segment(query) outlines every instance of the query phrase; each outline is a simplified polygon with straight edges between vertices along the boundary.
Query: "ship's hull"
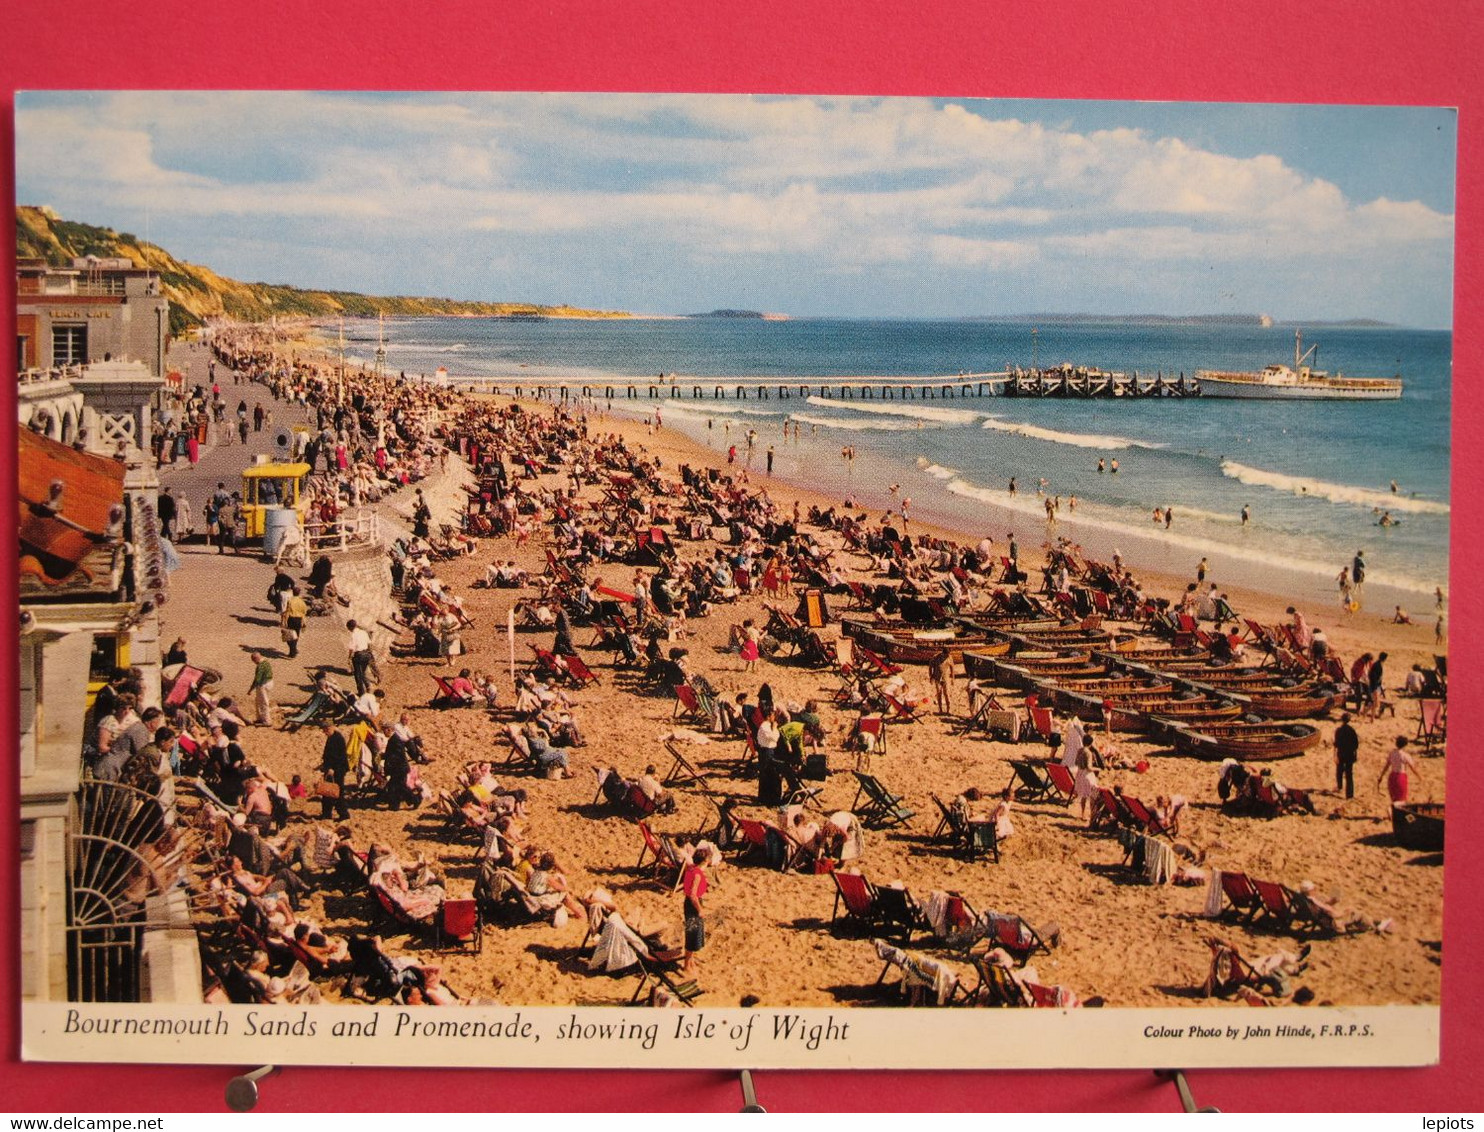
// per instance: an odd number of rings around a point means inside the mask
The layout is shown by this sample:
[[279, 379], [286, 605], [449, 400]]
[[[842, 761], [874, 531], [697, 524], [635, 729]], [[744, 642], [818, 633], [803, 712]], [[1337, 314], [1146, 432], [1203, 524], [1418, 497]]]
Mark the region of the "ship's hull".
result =
[[1374, 385], [1339, 381], [1333, 385], [1322, 382], [1306, 382], [1290, 385], [1265, 383], [1259, 380], [1239, 381], [1201, 375], [1199, 379], [1200, 395], [1205, 398], [1298, 400], [1355, 400], [1366, 401], [1399, 400], [1402, 394], [1401, 382], [1378, 382]]

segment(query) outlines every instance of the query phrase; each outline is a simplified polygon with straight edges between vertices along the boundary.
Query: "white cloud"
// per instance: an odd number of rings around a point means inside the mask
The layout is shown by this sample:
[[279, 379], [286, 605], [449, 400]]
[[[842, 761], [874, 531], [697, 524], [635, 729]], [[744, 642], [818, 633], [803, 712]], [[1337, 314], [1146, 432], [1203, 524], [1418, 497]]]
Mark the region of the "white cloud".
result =
[[923, 279], [987, 276], [1073, 262], [1124, 282], [1121, 265], [1134, 261], [1181, 274], [1252, 258], [1275, 264], [1309, 258], [1389, 263], [1418, 249], [1449, 249], [1454, 219], [1414, 200], [1349, 200], [1340, 188], [1269, 155], [1239, 157], [1127, 128], [1085, 132], [920, 99], [766, 98], [659, 95], [398, 95], [131, 92], [88, 96], [22, 98], [17, 111], [17, 171], [23, 199], [46, 200], [78, 220], [144, 210], [181, 219], [231, 217], [236, 239], [281, 222], [315, 220], [326, 244], [375, 226], [390, 240], [484, 240], [469, 255], [516, 263], [544, 253], [550, 240], [582, 239], [593, 256], [661, 252], [680, 265], [730, 259], [777, 275], [807, 262], [822, 271], [850, 265], [896, 266]]

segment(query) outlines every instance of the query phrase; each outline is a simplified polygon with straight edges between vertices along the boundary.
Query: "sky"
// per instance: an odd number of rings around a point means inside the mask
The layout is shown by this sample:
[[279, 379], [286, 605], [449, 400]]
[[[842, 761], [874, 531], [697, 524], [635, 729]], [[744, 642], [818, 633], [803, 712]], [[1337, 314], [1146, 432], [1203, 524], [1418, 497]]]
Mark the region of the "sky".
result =
[[17, 95], [17, 198], [72, 219], [132, 232], [233, 278], [368, 292], [546, 303], [650, 313], [689, 313], [728, 306], [805, 316], [946, 317], [1040, 313], [1268, 314], [1279, 320], [1373, 318], [1414, 327], [1451, 327], [1456, 115], [1452, 109], [995, 100], [571, 94], [48, 92]]

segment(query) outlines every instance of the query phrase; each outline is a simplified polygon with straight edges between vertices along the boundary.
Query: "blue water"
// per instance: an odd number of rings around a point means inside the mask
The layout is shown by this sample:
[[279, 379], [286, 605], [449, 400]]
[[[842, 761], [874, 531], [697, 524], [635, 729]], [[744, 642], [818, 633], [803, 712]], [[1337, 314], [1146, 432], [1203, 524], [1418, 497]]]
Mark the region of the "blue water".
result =
[[[912, 513], [1002, 537], [1014, 528], [1024, 545], [1052, 533], [1183, 573], [1205, 555], [1217, 580], [1266, 584], [1275, 570], [1308, 595], [1332, 596], [1335, 576], [1359, 548], [1366, 553], [1370, 581], [1404, 604], [1447, 584], [1451, 333], [1387, 328], [1316, 328], [1305, 335], [1320, 346], [1317, 368], [1354, 376], [1403, 376], [1406, 386], [1400, 403], [1348, 403], [1203, 400], [1073, 401], [977, 397], [924, 401], [692, 401], [688, 377], [939, 376], [1033, 364], [1031, 324], [1011, 322], [796, 320], [515, 321], [476, 319], [409, 319], [387, 323], [389, 367], [423, 375], [445, 366], [452, 378], [511, 377], [573, 381], [604, 375], [679, 375], [682, 399], [613, 404], [645, 413], [661, 403], [665, 421], [720, 449], [757, 431], [756, 471], [769, 444], [775, 446], [775, 474], [839, 493], [851, 490], [864, 506], [882, 510], [895, 505], [888, 484], [912, 499]], [[1164, 326], [1041, 321], [1035, 360], [1171, 376], [1203, 369], [1251, 370], [1293, 357], [1293, 328], [1224, 325]], [[1064, 500], [1055, 529], [1047, 527], [1037, 488], [1041, 479]], [[369, 355], [375, 324], [353, 330], [355, 351]], [[1175, 510], [1169, 531], [1150, 522], [1154, 507]], [[784, 419], [801, 423], [802, 439], [783, 439]], [[1096, 472], [1099, 457], [1120, 464], [1118, 475]], [[1380, 511], [1389, 510], [1397, 526], [1378, 527]], [[1238, 520], [1244, 504], [1252, 509], [1250, 527]]]

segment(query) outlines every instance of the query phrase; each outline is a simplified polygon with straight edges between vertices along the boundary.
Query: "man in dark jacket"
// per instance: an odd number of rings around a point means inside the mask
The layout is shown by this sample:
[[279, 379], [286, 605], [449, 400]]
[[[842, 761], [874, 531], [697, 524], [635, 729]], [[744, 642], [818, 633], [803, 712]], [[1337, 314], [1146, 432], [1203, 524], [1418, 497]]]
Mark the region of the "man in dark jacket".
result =
[[334, 788], [334, 797], [321, 792], [322, 819], [328, 819], [332, 812], [342, 821], [350, 819], [345, 797], [345, 783], [350, 771], [347, 740], [330, 721], [326, 720], [321, 724], [325, 739], [320, 767], [325, 783]]
[[407, 781], [411, 768], [405, 740], [397, 733], [394, 725], [389, 719], [381, 725], [386, 744], [383, 754], [383, 769], [387, 780], [385, 796], [390, 808], [397, 811], [405, 799], [415, 808], [419, 798], [408, 786]]

